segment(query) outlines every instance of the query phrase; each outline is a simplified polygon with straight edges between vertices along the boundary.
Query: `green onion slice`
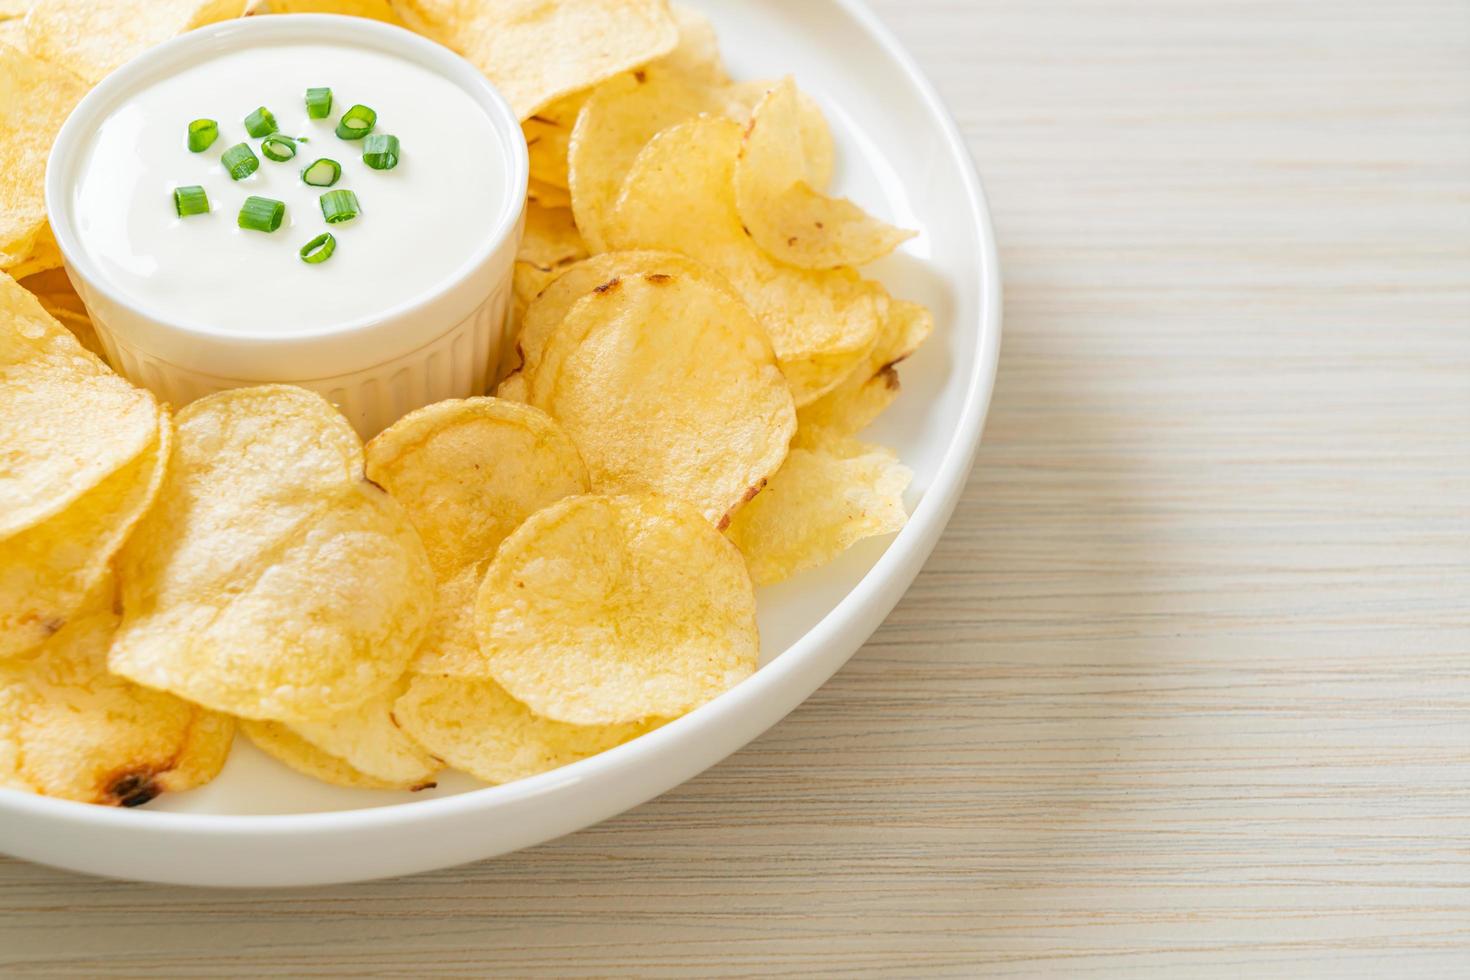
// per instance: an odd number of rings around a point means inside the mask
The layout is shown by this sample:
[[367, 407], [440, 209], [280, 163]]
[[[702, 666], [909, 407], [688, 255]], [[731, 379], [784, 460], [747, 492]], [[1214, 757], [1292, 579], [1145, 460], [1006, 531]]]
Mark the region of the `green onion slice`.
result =
[[319, 187], [332, 187], [341, 176], [341, 167], [338, 162], [329, 158], [322, 158], [315, 161], [302, 171], [302, 181], [308, 185]]
[[337, 136], [345, 140], [354, 140], [363, 138], [372, 130], [376, 122], [376, 111], [366, 106], [357, 104], [348, 109], [339, 122], [335, 131]]
[[297, 153], [296, 140], [280, 134], [273, 134], [264, 139], [261, 145], [261, 151], [268, 159], [278, 162], [282, 162], [292, 159]]
[[329, 233], [323, 233], [310, 241], [299, 250], [301, 260], [309, 264], [319, 264], [330, 258], [335, 251], [336, 243], [335, 237]]
[[233, 180], [241, 180], [253, 174], [259, 168], [259, 160], [249, 145], [245, 143], [239, 143], [224, 151], [221, 161]]
[[277, 132], [278, 128], [274, 115], [266, 108], [262, 106], [249, 113], [243, 122], [250, 137], [260, 138]]
[[378, 170], [390, 170], [397, 166], [399, 158], [400, 143], [396, 136], [381, 134], [374, 134], [366, 137], [363, 146], [363, 162], [371, 168]]
[[286, 206], [283, 202], [258, 196], [249, 196], [245, 201], [239, 213], [237, 221], [238, 226], [243, 229], [267, 232], [273, 232], [279, 228], [285, 215]]
[[219, 136], [218, 125], [215, 120], [202, 118], [191, 121], [188, 125], [188, 147], [191, 152], [199, 153], [209, 148]]
[[329, 225], [338, 225], [342, 222], [348, 222], [359, 214], [360, 210], [357, 206], [357, 195], [350, 191], [329, 191], [322, 195], [322, 215]]
[[358, 216], [360, 212], [358, 200], [352, 191], [339, 189], [328, 192], [320, 196], [320, 204], [323, 216], [327, 223], [334, 224], [351, 220]]
[[190, 185], [174, 188], [173, 195], [177, 216], [183, 217], [210, 212], [210, 206], [205, 189], [198, 185]]
[[305, 102], [309, 118], [316, 119], [326, 118], [330, 115], [333, 98], [332, 91], [328, 86], [318, 88], [307, 88], [305, 98]]

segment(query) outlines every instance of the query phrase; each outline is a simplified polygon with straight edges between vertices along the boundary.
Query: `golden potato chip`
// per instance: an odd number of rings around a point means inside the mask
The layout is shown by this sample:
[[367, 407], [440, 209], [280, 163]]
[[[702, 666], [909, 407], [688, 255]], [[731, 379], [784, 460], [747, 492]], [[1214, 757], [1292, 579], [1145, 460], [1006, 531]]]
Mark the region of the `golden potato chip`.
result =
[[362, 444], [348, 422], [319, 395], [299, 388], [277, 385], [226, 391], [194, 402], [177, 414], [174, 455], [156, 502], [122, 550], [117, 560], [126, 614], [111, 654], [111, 669], [137, 682], [179, 694], [208, 707], [249, 718], [297, 722], [324, 719], [362, 704], [400, 678], [426, 629], [432, 606], [433, 574], [423, 545], [400, 506], [364, 476]]
[[535, 713], [554, 720], [583, 725], [614, 724], [681, 715], [749, 676], [756, 667], [759, 646], [753, 588], [739, 552], [692, 508], [675, 501], [649, 497], [582, 496], [565, 499], [533, 515], [502, 544], [484, 577], [476, 600], [475, 627], [492, 678]]
[[594, 90], [576, 120], [568, 151], [569, 186], [576, 223], [593, 253], [609, 250], [605, 228], [613, 213], [626, 176], [642, 148], [663, 129], [719, 107], [717, 91], [671, 69], [653, 66], [615, 77]]
[[716, 286], [739, 298], [728, 282], [708, 268], [685, 256], [670, 252], [630, 251], [603, 253], [568, 267], [540, 290], [523, 315], [516, 342], [517, 358], [522, 370], [534, 371], [539, 364], [542, 351], [551, 334], [559, 328], [567, 313], [578, 299], [615, 278], [640, 276], [646, 274], [676, 274], [698, 279], [710, 285]]
[[[40, 61], [6, 44], [0, 44], [0, 270], [15, 270], [18, 276], [41, 270], [47, 262], [59, 265], [59, 255], [45, 223], [44, 178], [47, 160], [54, 138], [71, 110], [87, 91], [86, 83], [63, 68]], [[50, 239], [50, 256], [45, 255], [48, 247], [38, 240]], [[38, 248], [42, 254], [38, 262], [31, 261]]]
[[5, 45], [18, 50], [24, 50], [25, 44], [24, 21], [20, 16], [7, 19], [0, 19], [0, 45]]
[[89, 315], [80, 297], [75, 291], [64, 269], [57, 267], [31, 275], [18, 282], [35, 296], [45, 310], [72, 333], [83, 348], [105, 361], [105, 354]]
[[6, 275], [0, 273], [0, 447], [4, 447], [0, 476], [0, 541], [57, 514], [112, 473], [134, 459], [157, 437], [159, 408], [153, 396], [113, 374], [99, 359], [83, 350], [72, 335], [47, 314], [35, 297]]
[[243, 13], [246, 16], [269, 14], [320, 13], [360, 17], [400, 25], [402, 21], [393, 10], [388, 0], [249, 0]]
[[485, 670], [473, 633], [472, 605], [482, 570], [504, 538], [534, 512], [564, 497], [587, 492], [587, 472], [569, 436], [538, 408], [491, 398], [442, 401], [409, 414], [373, 439], [367, 447], [367, 475], [399, 501], [423, 540], [438, 582], [433, 621], [414, 661], [415, 671], [480, 674]]
[[130, 0], [35, 0], [26, 17], [26, 41], [29, 54], [68, 70], [92, 85], [146, 49], [192, 29], [242, 15], [246, 0], [147, 0], [146, 4]]
[[781, 581], [800, 570], [826, 563], [863, 538], [898, 532], [908, 518], [901, 497], [912, 476], [890, 450], [846, 440], [833, 442], [820, 449], [792, 448], [785, 464], [763, 492], [737, 515], [727, 532], [747, 559], [752, 579], [761, 586]]
[[659, 133], [640, 153], [626, 179], [619, 202], [606, 231], [613, 248], [667, 249], [697, 258], [727, 278], [765, 326], [798, 406], [811, 402], [839, 384], [873, 350], [887, 307], [887, 294], [880, 285], [862, 279], [850, 270], [804, 270], [775, 261], [756, 245], [743, 230], [734, 205], [733, 172], [741, 141], [740, 126], [729, 119], [702, 116]]
[[614, 747], [657, 727], [662, 721], [607, 725], [572, 725], [540, 717], [510, 696], [495, 681], [421, 675], [413, 678], [408, 691], [396, 704], [395, 714], [402, 726], [419, 744], [450, 766], [490, 783], [506, 783], [560, 767]]
[[696, 275], [660, 272], [612, 279], [579, 300], [548, 340], [537, 368], [526, 372], [530, 403], [546, 411], [566, 429], [588, 466], [594, 490], [603, 493], [654, 493], [688, 502], [722, 529], [738, 507], [755, 495], [782, 463], [795, 428], [795, 409], [762, 327], [740, 300]]
[[572, 201], [571, 195], [568, 189], [534, 178], [530, 178], [528, 186], [528, 200], [546, 208], [559, 209], [570, 208]]
[[535, 290], [526, 297], [527, 304], [568, 266], [587, 257], [588, 252], [573, 220], [571, 211], [566, 208], [548, 208], [528, 200], [525, 229], [517, 256], [517, 277], [524, 265], [533, 276], [528, 277], [528, 287], [535, 284]]
[[810, 448], [815, 444], [838, 437], [855, 435], [878, 417], [891, 403], [899, 391], [899, 377], [894, 365], [914, 352], [933, 330], [933, 317], [925, 307], [911, 302], [895, 300], [889, 304], [889, 311], [879, 341], [866, 364], [859, 367], [835, 389], [798, 410], [798, 431], [794, 445]]
[[524, 376], [519, 373], [514, 373], [501, 381], [496, 391], [496, 396], [502, 400], [524, 403], [527, 401], [527, 395]]
[[488, 76], [523, 120], [562, 97], [670, 52], [678, 41], [678, 32], [666, 0], [394, 0], [394, 7], [408, 25], [458, 51]]
[[524, 121], [522, 127], [528, 150], [531, 177], [554, 186], [564, 188], [568, 187], [568, 149], [570, 137], [578, 115], [589, 94], [589, 90], [582, 90], [557, 100]]
[[869, 263], [887, 254], [914, 234], [872, 217], [851, 201], [826, 196], [805, 183], [807, 167], [802, 150], [800, 107], [795, 86], [788, 78], [769, 91], [753, 111], [734, 171], [735, 198], [740, 219], [750, 236], [770, 255], [786, 263], [806, 268], [831, 268]]
[[674, 3], [671, 8], [678, 30], [678, 40], [674, 50], [652, 64], [658, 67], [666, 68], [682, 75], [694, 83], [711, 87], [722, 87], [729, 84], [730, 80], [723, 64], [715, 31], [709, 20], [699, 12], [681, 4]]
[[154, 499], [163, 479], [171, 447], [172, 425], [166, 413], [161, 415], [157, 439], [134, 460], [110, 475], [57, 515], [0, 542], [0, 658], [21, 653], [43, 642], [68, 622], [107, 574], [110, 561]]
[[138, 806], [163, 793], [188, 790], [212, 779], [223, 765], [233, 738], [234, 721], [162, 692], [139, 686], [107, 672], [107, 650], [118, 622], [111, 579], [100, 584], [84, 609], [30, 656], [0, 662], [0, 785], [55, 797], [109, 805]]
[[[406, 678], [390, 690], [347, 712], [321, 721], [287, 724], [279, 722], [243, 720], [240, 726], [260, 748], [301, 772], [342, 785], [367, 785], [372, 782], [383, 788], [420, 789], [434, 785], [433, 776], [443, 766], [400, 728], [394, 717], [393, 704], [407, 687]], [[321, 764], [322, 755], [339, 765]], [[351, 775], [342, 779], [343, 771]]]
[[[817, 190], [824, 189], [830, 182], [835, 166], [835, 143], [824, 114], [819, 104], [807, 94], [796, 90], [800, 122], [800, 154], [805, 166], [804, 178], [807, 184]], [[767, 81], [754, 81], [733, 84], [722, 90], [724, 113], [744, 126], [749, 124], [754, 109], [779, 82]]]
[[240, 728], [259, 749], [300, 773], [333, 785], [367, 789], [393, 789], [416, 788], [371, 776], [356, 769], [343, 760], [316, 747], [282, 723], [245, 719], [239, 719]]
[[587, 473], [571, 439], [550, 417], [533, 407], [486, 397], [441, 401], [410, 413], [369, 442], [366, 452], [366, 475], [395, 498], [418, 530], [436, 574], [445, 579], [466, 566], [489, 558], [502, 540], [534, 512], [563, 497], [586, 492]]

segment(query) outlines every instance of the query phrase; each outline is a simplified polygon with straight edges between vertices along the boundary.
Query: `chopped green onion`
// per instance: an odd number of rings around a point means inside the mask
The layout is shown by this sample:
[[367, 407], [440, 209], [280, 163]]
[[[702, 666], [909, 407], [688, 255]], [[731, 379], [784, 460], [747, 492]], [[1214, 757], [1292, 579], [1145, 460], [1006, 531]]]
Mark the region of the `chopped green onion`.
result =
[[309, 165], [302, 173], [302, 179], [307, 185], [321, 187], [332, 187], [341, 176], [341, 167], [338, 162], [329, 158], [321, 158]]
[[330, 224], [334, 224], [352, 220], [360, 213], [358, 201], [353, 191], [340, 189], [327, 192], [320, 197], [320, 205], [325, 221]]
[[222, 156], [221, 161], [233, 180], [241, 180], [253, 174], [259, 168], [259, 160], [249, 145], [245, 143], [239, 143], [226, 150]]
[[191, 152], [199, 153], [203, 151], [213, 144], [219, 135], [217, 122], [215, 120], [202, 118], [191, 121], [188, 125], [188, 147]]
[[250, 136], [257, 138], [267, 136], [278, 131], [278, 127], [274, 115], [266, 108], [262, 106], [249, 113], [244, 121], [245, 128]]
[[358, 104], [353, 106], [343, 115], [336, 128], [335, 132], [338, 137], [345, 140], [354, 140], [363, 138], [372, 130], [376, 122], [376, 114], [374, 110], [366, 106]]
[[330, 258], [335, 251], [336, 241], [335, 237], [329, 233], [323, 233], [310, 241], [299, 250], [299, 257], [308, 264], [318, 264]]
[[177, 216], [182, 217], [209, 212], [210, 206], [205, 189], [198, 185], [189, 185], [175, 188], [173, 195]]
[[269, 233], [278, 229], [284, 217], [286, 206], [280, 201], [251, 195], [245, 201], [239, 213], [237, 221], [238, 226], [243, 229], [261, 231]]
[[297, 153], [296, 141], [289, 137], [279, 134], [273, 134], [264, 139], [261, 145], [262, 152], [268, 159], [278, 162], [282, 162], [292, 159]]
[[370, 168], [380, 170], [389, 170], [395, 168], [399, 159], [399, 139], [394, 135], [374, 134], [367, 137], [364, 142], [363, 161]]
[[309, 117], [315, 119], [327, 118], [330, 114], [333, 98], [331, 89], [327, 87], [307, 88], [305, 98], [305, 102]]

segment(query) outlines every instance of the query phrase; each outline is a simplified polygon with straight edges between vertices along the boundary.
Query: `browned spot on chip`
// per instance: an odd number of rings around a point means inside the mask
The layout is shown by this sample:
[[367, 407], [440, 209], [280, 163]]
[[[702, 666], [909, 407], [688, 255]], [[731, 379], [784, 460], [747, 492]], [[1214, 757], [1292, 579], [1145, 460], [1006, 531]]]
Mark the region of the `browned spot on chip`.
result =
[[651, 283], [658, 284], [662, 284], [672, 282], [674, 277], [666, 273], [649, 273], [644, 276], [645, 280]]
[[45, 620], [41, 625], [48, 635], [53, 635], [58, 632], [65, 625], [66, 621], [64, 618], [52, 617]]
[[799, 239], [795, 236], [789, 236], [786, 243], [790, 246], [794, 246]]
[[555, 126], [559, 124], [555, 120], [537, 114], [530, 117], [530, 119], [547, 125]]
[[107, 781], [102, 803], [129, 808], [143, 805], [162, 793], [162, 789], [155, 781], [156, 772], [148, 770], [122, 772]]
[[418, 792], [424, 790], [432, 789], [437, 786], [437, 782], [432, 781], [411, 787], [410, 792]]
[[604, 295], [609, 293], [616, 289], [621, 283], [621, 277], [615, 277], [594, 288], [593, 293], [600, 295]]
[[363, 480], [377, 490], [385, 494], [387, 493], [385, 488], [373, 480], [365, 476], [364, 475]]
[[900, 387], [900, 380], [897, 372], [891, 364], [885, 366], [879, 371], [877, 376], [882, 378], [885, 385], [889, 390], [897, 391]]
[[644, 83], [647, 77], [646, 72], [642, 69], [638, 69], [633, 72], [636, 81], [640, 84]]

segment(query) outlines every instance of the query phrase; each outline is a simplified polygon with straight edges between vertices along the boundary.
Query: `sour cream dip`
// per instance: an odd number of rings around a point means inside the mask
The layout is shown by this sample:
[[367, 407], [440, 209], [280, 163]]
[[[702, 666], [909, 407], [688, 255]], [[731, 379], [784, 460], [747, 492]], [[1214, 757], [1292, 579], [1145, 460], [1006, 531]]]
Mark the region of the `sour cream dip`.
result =
[[[481, 393], [492, 379], [524, 206], [527, 166], [524, 142], [515, 116], [481, 74], [451, 51], [400, 29], [359, 18], [282, 14], [231, 21], [193, 31], [145, 53], [107, 78], [81, 102], [60, 133], [47, 168], [47, 206], [68, 271], [88, 307], [108, 358], [119, 370], [177, 404], [222, 388], [265, 382], [296, 382], [327, 393], [366, 434], [428, 401]], [[376, 169], [363, 160], [368, 141], [335, 135], [344, 113], [359, 103], [376, 111], [372, 134], [396, 136], [400, 154], [392, 169]], [[277, 162], [247, 129], [246, 117], [261, 106], [271, 112], [279, 135], [296, 140], [294, 158]], [[237, 216], [250, 197], [282, 202], [285, 215], [274, 232], [239, 227]], [[360, 209], [352, 220], [328, 224], [321, 203], [323, 193], [351, 190]], [[221, 157], [237, 144], [248, 144], [259, 164], [250, 175], [234, 180]], [[175, 208], [175, 188], [203, 187], [210, 211], [181, 217]], [[308, 185], [302, 172], [322, 157], [340, 163], [341, 176], [331, 187]], [[198, 118], [217, 121], [219, 137], [199, 153], [189, 149], [189, 124]], [[303, 262], [300, 248], [329, 231], [336, 247], [326, 262]], [[332, 106], [326, 118], [309, 117], [307, 88], [332, 90]]]

